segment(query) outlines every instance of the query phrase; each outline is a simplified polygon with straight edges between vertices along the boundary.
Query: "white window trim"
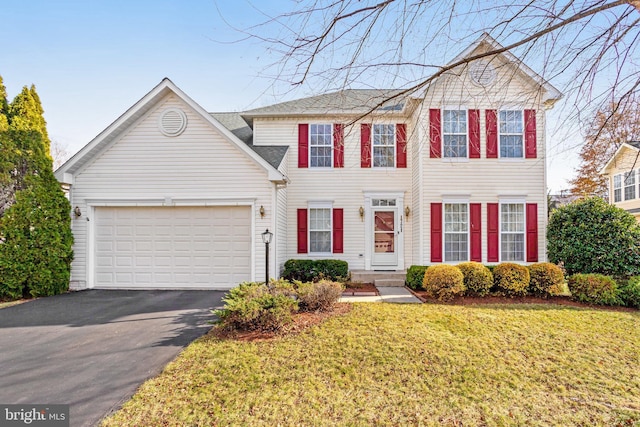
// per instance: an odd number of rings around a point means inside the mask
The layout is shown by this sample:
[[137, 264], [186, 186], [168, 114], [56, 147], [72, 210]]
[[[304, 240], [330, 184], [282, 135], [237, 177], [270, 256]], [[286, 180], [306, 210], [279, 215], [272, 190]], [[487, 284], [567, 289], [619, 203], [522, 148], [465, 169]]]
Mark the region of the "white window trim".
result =
[[[623, 186], [624, 174], [615, 174], [613, 177], [613, 186], [612, 197], [613, 203], [619, 203], [624, 201], [624, 195]], [[620, 200], [615, 201], [615, 193], [616, 189], [620, 190]], [[616, 178], [620, 178], [620, 187], [616, 188]]]
[[[469, 119], [468, 108], [465, 106], [450, 106], [444, 106], [440, 111], [440, 121], [442, 130], [441, 143], [441, 147], [442, 159], [446, 162], [467, 162], [469, 159], [469, 143], [470, 133], [469, 124], [470, 126]], [[467, 143], [466, 152], [466, 157], [445, 157], [445, 147], [444, 138], [445, 134], [444, 129], [444, 111], [446, 110], [465, 111], [466, 119], [466, 130], [465, 134]], [[454, 135], [461, 135], [459, 134], [451, 134]]]
[[[373, 123], [371, 130], [371, 150], [370, 154], [371, 158], [371, 168], [378, 170], [391, 170], [397, 168], [397, 125], [393, 123]], [[375, 126], [392, 126], [393, 132], [393, 166], [375, 166], [375, 159], [374, 152], [375, 146], [374, 142], [375, 138]], [[384, 146], [377, 146], [380, 147], [389, 147], [386, 145]]]
[[[524, 109], [522, 106], [516, 106], [508, 105], [506, 106], [502, 106], [497, 112], [497, 123], [498, 153], [498, 158], [504, 161], [516, 161], [516, 162], [524, 160], [526, 156], [525, 126]], [[503, 157], [501, 154], [501, 138], [502, 134], [500, 130], [500, 113], [503, 111], [520, 111], [522, 118], [522, 157]], [[514, 134], [506, 134], [509, 135], [516, 135]]]
[[[308, 133], [308, 162], [309, 166], [308, 169], [313, 170], [326, 170], [334, 168], [334, 127], [333, 123], [321, 122], [314, 122], [312, 123], [308, 123], [309, 128]], [[329, 125], [331, 130], [330, 144], [329, 146], [331, 151], [330, 158], [331, 166], [312, 166], [311, 154], [312, 150], [311, 137], [311, 125], [319, 126], [317, 125]], [[313, 147], [319, 147], [318, 145]]]
[[[307, 213], [308, 211], [307, 220], [307, 250], [309, 255], [313, 256], [328, 257], [333, 255], [333, 202], [329, 201], [310, 201], [307, 205]], [[330, 225], [329, 229], [330, 237], [330, 252], [312, 252], [311, 249], [311, 219], [310, 210], [313, 209], [330, 209]]]
[[[450, 264], [458, 264], [462, 262], [466, 262], [470, 261], [470, 235], [471, 229], [470, 206], [469, 199], [442, 199], [442, 253], [443, 263]], [[467, 208], [467, 259], [460, 261], [446, 261], [446, 244], [445, 217], [445, 204], [465, 204]]]
[[[526, 262], [527, 240], [526, 204], [526, 200], [519, 198], [514, 198], [512, 199], [506, 198], [499, 200], [498, 225], [498, 238], [499, 236], [498, 248], [499, 262], [506, 262], [519, 263], [523, 264]], [[523, 222], [524, 226], [524, 230], [522, 233], [524, 237], [523, 257], [523, 261], [504, 261], [502, 258], [502, 210], [504, 204], [519, 204], [523, 205], [523, 210], [524, 218]], [[515, 233], [509, 233], [512, 234], [517, 234]]]
[[[621, 174], [622, 194], [622, 201], [626, 201], [638, 199], [638, 178], [636, 170], [632, 170], [628, 172], [624, 172]], [[626, 198], [626, 191], [625, 191], [627, 187], [634, 187], [634, 198]], [[633, 185], [625, 185], [626, 179], [626, 174], [628, 173], [632, 175], [634, 180]]]

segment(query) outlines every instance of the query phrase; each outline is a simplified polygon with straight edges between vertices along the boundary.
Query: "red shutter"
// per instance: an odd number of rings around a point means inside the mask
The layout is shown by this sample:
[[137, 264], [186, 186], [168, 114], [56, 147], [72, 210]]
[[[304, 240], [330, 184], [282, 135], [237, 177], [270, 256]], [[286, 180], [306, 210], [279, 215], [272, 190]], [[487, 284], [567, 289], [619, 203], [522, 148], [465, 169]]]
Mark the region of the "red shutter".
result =
[[482, 238], [481, 231], [481, 203], [471, 203], [470, 206], [470, 261], [482, 262], [481, 247]]
[[486, 158], [498, 158], [498, 131], [497, 110], [485, 110], [486, 120], [486, 137], [487, 141], [486, 152]]
[[526, 203], [526, 226], [527, 234], [526, 238], [527, 244], [527, 254], [526, 258], [527, 262], [538, 262], [538, 209], [536, 203]]
[[480, 158], [480, 111], [476, 109], [468, 110], [469, 130], [469, 145], [468, 150], [469, 154], [469, 158]]
[[371, 124], [361, 124], [361, 168], [371, 168]]
[[442, 262], [442, 214], [442, 203], [431, 203], [431, 262]]
[[307, 253], [308, 249], [307, 218], [307, 209], [298, 209], [297, 212], [297, 253]]
[[334, 168], [344, 168], [344, 129], [343, 124], [335, 124], [333, 125], [334, 163]]
[[333, 253], [343, 253], [344, 249], [343, 244], [343, 209], [333, 209]]
[[406, 151], [407, 149], [406, 130], [406, 126], [403, 122], [396, 125], [396, 149], [397, 153], [396, 166], [398, 168], [407, 168], [407, 155]]
[[487, 203], [487, 262], [499, 262], [499, 203]]
[[536, 110], [524, 110], [525, 130], [525, 158], [537, 158], [536, 126]]
[[309, 124], [299, 124], [298, 127], [299, 130], [298, 135], [298, 168], [308, 168], [308, 161], [309, 155], [308, 151], [309, 137]]
[[439, 109], [430, 109], [429, 113], [430, 123], [430, 158], [441, 158], [441, 113]]

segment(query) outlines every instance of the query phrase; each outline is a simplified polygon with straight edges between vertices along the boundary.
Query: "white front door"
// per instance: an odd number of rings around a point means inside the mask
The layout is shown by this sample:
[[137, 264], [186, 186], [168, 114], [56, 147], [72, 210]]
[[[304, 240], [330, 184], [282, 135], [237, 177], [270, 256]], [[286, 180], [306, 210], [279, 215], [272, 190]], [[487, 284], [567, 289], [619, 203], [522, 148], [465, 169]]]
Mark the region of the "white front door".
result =
[[397, 207], [390, 207], [372, 207], [373, 223], [373, 231], [372, 266], [385, 267], [396, 267], [398, 264], [398, 247], [399, 225], [399, 216], [397, 211]]

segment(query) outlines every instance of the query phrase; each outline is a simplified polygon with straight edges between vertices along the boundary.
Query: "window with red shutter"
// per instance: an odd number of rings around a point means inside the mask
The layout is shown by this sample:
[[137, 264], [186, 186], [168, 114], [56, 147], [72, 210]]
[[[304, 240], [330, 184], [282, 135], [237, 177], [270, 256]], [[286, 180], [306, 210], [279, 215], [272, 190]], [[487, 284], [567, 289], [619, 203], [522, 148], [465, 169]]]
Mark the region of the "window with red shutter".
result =
[[403, 122], [396, 125], [396, 151], [397, 149], [396, 158], [397, 156], [396, 163], [397, 168], [407, 168], [407, 143], [406, 126]]
[[526, 223], [527, 237], [526, 235], [527, 253], [526, 258], [528, 262], [538, 262], [538, 207], [536, 203], [528, 203], [526, 206]]
[[309, 138], [309, 124], [298, 124], [298, 168], [308, 168], [308, 164], [309, 154], [308, 150]]
[[308, 253], [307, 227], [307, 208], [303, 209], [297, 209], [297, 253]]
[[468, 109], [469, 123], [469, 158], [480, 158], [480, 111], [476, 109]]
[[441, 156], [442, 131], [441, 124], [441, 113], [440, 109], [430, 109], [429, 114], [430, 126], [429, 124], [430, 146], [430, 158], [440, 158]]
[[334, 124], [333, 127], [334, 159], [333, 166], [336, 168], [344, 168], [344, 126], [341, 124]]
[[498, 158], [498, 143], [497, 110], [485, 110], [486, 124], [486, 158]]
[[361, 124], [361, 168], [371, 168], [371, 124]]
[[481, 225], [481, 203], [470, 203], [469, 207], [470, 211], [470, 261], [482, 262], [481, 246], [482, 242]]
[[343, 208], [337, 208], [339, 209], [334, 208], [332, 212], [333, 218], [333, 253], [344, 253], [343, 230]]
[[431, 262], [442, 262], [442, 203], [431, 203]]
[[525, 158], [537, 158], [536, 123], [536, 110], [524, 110], [525, 130]]
[[487, 262], [499, 262], [499, 203], [487, 203]]

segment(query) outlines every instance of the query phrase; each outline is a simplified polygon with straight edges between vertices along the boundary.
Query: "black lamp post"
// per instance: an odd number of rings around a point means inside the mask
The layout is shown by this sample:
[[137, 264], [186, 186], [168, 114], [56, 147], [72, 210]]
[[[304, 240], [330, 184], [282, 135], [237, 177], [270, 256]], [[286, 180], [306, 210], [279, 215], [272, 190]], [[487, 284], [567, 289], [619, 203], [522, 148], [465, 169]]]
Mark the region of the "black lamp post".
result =
[[269, 245], [272, 239], [273, 233], [269, 232], [268, 228], [266, 231], [261, 234], [262, 238], [262, 240], [265, 244], [265, 284], [269, 286]]

